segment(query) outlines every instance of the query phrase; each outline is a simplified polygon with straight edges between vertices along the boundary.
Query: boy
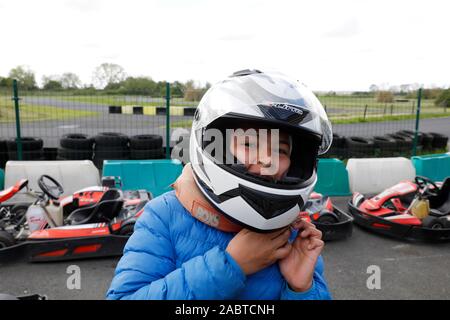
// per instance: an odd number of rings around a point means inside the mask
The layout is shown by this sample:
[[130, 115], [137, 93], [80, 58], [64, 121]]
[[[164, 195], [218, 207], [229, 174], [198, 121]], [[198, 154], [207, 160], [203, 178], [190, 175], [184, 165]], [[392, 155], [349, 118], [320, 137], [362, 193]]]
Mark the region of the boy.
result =
[[268, 74], [255, 70], [243, 70], [210, 88], [198, 106], [192, 127], [190, 142], [190, 161], [174, 185], [175, 190], [153, 199], [147, 206], [126, 246], [107, 295], [108, 299], [329, 299], [330, 295], [323, 277], [323, 261], [320, 254], [324, 245], [319, 231], [310, 223], [298, 219], [298, 214], [313, 189], [317, 179], [315, 170], [317, 154], [326, 152], [331, 143], [331, 128], [323, 108], [313, 94], [296, 82], [276, 74]]

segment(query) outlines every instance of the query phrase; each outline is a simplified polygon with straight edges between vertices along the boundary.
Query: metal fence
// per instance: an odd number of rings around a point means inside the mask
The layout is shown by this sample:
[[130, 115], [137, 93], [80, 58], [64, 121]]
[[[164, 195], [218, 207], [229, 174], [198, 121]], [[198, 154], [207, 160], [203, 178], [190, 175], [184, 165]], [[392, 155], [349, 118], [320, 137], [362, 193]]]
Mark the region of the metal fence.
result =
[[[60, 91], [54, 92], [38, 90], [30, 91], [21, 90], [15, 81], [14, 88], [0, 88], [0, 168], [9, 159], [35, 160], [40, 159], [92, 159], [100, 167], [104, 159], [115, 159], [170, 158], [172, 148], [176, 143], [176, 139], [171, 139], [173, 133], [182, 129], [189, 132], [197, 102], [171, 95], [169, 83], [164, 96], [152, 96], [107, 95], [101, 92], [85, 95], [77, 91]], [[450, 133], [450, 122], [446, 108], [436, 106], [433, 99], [422, 99], [420, 89], [416, 96], [394, 95], [380, 99], [376, 93], [362, 93], [344, 94], [330, 93], [317, 95], [324, 106], [333, 125], [334, 137], [333, 147], [326, 156], [339, 158], [388, 156], [399, 155], [409, 156], [418, 153], [441, 151], [446, 148], [446, 138]], [[106, 133], [106, 138], [116, 135], [128, 138], [138, 135], [159, 135], [162, 142], [154, 146], [158, 151], [130, 150], [130, 145], [98, 147], [92, 144], [84, 145], [68, 145], [60, 140], [70, 134], [78, 134], [93, 138]], [[444, 138], [438, 139], [440, 133]]]

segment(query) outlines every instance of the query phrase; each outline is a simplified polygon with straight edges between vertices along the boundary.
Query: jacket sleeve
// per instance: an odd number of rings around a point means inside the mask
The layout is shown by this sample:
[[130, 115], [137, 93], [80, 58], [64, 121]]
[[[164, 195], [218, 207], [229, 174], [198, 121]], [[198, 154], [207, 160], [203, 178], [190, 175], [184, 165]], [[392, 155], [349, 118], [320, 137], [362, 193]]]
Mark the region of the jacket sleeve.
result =
[[138, 300], [155, 299], [181, 300], [186, 299], [230, 299], [236, 296], [238, 292], [244, 288], [245, 282], [245, 275], [233, 259], [223, 250], [217, 246], [213, 247], [202, 255], [194, 257], [176, 268], [175, 253], [169, 230], [170, 216], [170, 204], [165, 197], [161, 196], [153, 200], [147, 205], [143, 214], [136, 223], [134, 232], [125, 246], [124, 254], [119, 262], [112, 282], [107, 294], [107, 299], [134, 299]]
[[322, 255], [318, 258], [313, 276], [312, 286], [308, 291], [302, 292], [296, 292], [290, 289], [286, 281], [284, 283], [280, 299], [283, 300], [331, 300], [332, 298], [327, 286], [323, 273], [324, 265]]

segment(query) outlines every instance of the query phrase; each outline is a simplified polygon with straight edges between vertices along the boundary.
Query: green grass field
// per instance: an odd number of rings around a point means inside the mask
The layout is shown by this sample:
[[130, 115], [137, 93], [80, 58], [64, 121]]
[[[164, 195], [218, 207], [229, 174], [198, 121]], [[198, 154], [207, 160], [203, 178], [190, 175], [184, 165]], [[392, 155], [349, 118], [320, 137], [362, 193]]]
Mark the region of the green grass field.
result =
[[[410, 99], [403, 101], [396, 100], [391, 103], [381, 103], [376, 101], [374, 97], [345, 95], [318, 95], [319, 99], [325, 107], [332, 122], [338, 124], [405, 120], [416, 119], [416, 99]], [[31, 101], [45, 100], [50, 98], [54, 101], [59, 101], [106, 106], [113, 105], [165, 106], [166, 101], [162, 98], [154, 98], [135, 96], [131, 97], [107, 95], [96, 95], [88, 96], [66, 95], [60, 93], [27, 95], [27, 103], [21, 103], [21, 116], [23, 121], [52, 120], [94, 116], [98, 114], [92, 111], [72, 110], [59, 107], [34, 105]], [[445, 117], [450, 116], [450, 112], [443, 108], [435, 106], [433, 99], [423, 99], [421, 103], [421, 118]], [[11, 100], [5, 95], [0, 97], [0, 122], [9, 122], [14, 121], [14, 111]], [[188, 106], [195, 107], [199, 102], [185, 101], [181, 98], [171, 99], [171, 106]], [[191, 125], [191, 121], [184, 120], [171, 122], [171, 127], [186, 127]]]
[[[72, 110], [59, 107], [40, 105], [31, 105], [20, 103], [20, 121], [23, 122], [53, 120], [65, 120], [83, 117], [90, 117], [98, 115], [98, 112], [79, 110]], [[15, 109], [12, 101], [3, 97], [0, 97], [0, 123], [6, 123], [15, 122]]]

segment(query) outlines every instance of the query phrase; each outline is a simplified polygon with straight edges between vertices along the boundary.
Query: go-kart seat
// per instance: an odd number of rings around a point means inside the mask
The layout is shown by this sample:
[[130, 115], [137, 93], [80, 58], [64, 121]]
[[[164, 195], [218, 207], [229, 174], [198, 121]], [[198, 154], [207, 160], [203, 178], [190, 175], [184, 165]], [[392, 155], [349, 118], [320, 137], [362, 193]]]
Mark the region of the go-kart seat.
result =
[[429, 196], [430, 208], [430, 214], [436, 216], [442, 216], [450, 214], [450, 177], [447, 177], [438, 192], [436, 196]]
[[90, 223], [101, 222], [108, 222], [117, 217], [121, 210], [123, 206], [124, 201], [122, 192], [117, 189], [108, 189], [103, 195], [97, 204], [91, 206], [80, 208], [75, 210], [66, 218], [67, 224], [74, 225], [78, 225]]

